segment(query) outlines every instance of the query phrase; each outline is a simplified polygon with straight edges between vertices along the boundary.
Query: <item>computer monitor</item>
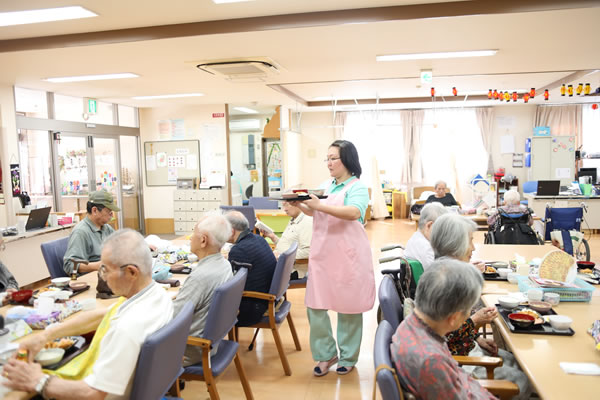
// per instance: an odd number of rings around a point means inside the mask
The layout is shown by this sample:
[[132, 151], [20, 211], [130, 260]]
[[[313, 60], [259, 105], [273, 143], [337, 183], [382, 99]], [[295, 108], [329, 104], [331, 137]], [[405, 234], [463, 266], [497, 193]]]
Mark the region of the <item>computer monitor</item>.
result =
[[590, 176], [591, 178], [591, 183], [596, 185], [597, 181], [597, 168], [580, 168], [578, 173], [578, 177], [586, 176]]

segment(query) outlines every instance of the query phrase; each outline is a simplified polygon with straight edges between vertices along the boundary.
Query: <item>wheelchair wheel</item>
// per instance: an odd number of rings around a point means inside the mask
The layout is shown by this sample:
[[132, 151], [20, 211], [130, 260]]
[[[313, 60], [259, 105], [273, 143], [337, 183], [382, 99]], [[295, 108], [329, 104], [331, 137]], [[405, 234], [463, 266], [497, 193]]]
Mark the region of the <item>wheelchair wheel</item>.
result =
[[576, 260], [581, 261], [590, 261], [590, 248], [588, 243], [586, 239], [582, 239], [582, 241], [579, 246], [576, 250], [575, 252], [575, 256]]

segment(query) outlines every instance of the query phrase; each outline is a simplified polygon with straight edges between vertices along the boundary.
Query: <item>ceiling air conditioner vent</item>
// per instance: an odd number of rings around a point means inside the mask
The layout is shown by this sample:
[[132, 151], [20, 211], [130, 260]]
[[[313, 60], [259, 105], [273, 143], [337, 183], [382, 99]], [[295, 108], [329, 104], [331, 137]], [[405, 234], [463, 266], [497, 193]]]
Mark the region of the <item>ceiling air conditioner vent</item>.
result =
[[225, 79], [239, 81], [264, 81], [268, 76], [279, 72], [279, 68], [277, 67], [276, 63], [268, 59], [249, 59], [247, 60], [240, 60], [218, 61], [207, 62], [198, 64], [197, 68], [208, 73], [224, 77]]

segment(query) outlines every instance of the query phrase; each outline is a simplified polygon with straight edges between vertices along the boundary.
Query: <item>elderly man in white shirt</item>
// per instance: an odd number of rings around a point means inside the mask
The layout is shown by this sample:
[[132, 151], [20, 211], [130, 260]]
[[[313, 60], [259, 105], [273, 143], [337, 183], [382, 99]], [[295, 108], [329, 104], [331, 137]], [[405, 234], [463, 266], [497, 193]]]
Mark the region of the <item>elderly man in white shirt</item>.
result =
[[[288, 249], [293, 242], [298, 242], [298, 249], [296, 255], [296, 259], [308, 259], [312, 237], [312, 226], [313, 222], [312, 217], [306, 215], [297, 207], [288, 202], [283, 201], [283, 210], [292, 218], [279, 239], [273, 232], [260, 231], [263, 235], [271, 239], [276, 245], [274, 250], [276, 257]], [[303, 278], [307, 272], [307, 264], [296, 264], [293, 270], [298, 272], [298, 278]]]
[[[3, 374], [7, 381], [5, 385], [13, 389], [29, 392], [36, 392], [45, 398], [62, 399], [129, 399], [141, 346], [148, 336], [167, 324], [173, 318], [173, 303], [168, 293], [152, 280], [152, 261], [150, 250], [139, 233], [129, 229], [123, 229], [113, 234], [104, 242], [101, 254], [99, 272], [113, 292], [121, 298], [109, 308], [100, 307], [94, 310], [80, 313], [20, 342], [20, 348], [28, 351], [29, 362], [12, 359], [5, 365]], [[58, 338], [86, 333], [96, 330], [96, 334], [88, 350], [56, 372], [60, 372], [67, 367], [73, 367], [73, 379], [66, 379], [44, 374], [39, 364], [33, 362], [34, 357], [48, 342]], [[91, 363], [79, 362], [79, 357], [88, 357]]]
[[433, 224], [438, 217], [448, 212], [448, 211], [441, 203], [433, 202], [425, 205], [421, 211], [421, 212], [418, 224], [418, 229], [411, 237], [407, 243], [404, 253], [405, 257], [417, 260], [422, 264], [424, 270], [432, 264], [435, 258], [434, 252], [429, 240], [430, 240], [431, 230]]

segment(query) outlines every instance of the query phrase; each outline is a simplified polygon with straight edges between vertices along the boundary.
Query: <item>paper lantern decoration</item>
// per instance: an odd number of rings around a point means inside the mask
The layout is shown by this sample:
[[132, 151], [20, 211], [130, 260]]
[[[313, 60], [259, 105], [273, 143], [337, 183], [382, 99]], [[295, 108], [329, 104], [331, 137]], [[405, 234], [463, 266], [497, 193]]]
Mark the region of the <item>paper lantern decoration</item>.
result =
[[547, 89], [545, 89], [544, 93], [544, 97], [545, 101], [549, 100], [549, 90]]
[[524, 93], [526, 94], [523, 94], [523, 97], [524, 103], [528, 103], [530, 97], [528, 93]]
[[584, 90], [584, 93], [585, 95], [589, 95], [591, 91], [591, 88], [590, 83], [586, 83]]
[[434, 97], [435, 95], [435, 89], [433, 86], [431, 89], [431, 97]]
[[488, 99], [492, 99], [493, 98], [493, 94], [492, 89], [489, 89], [488, 94]]
[[514, 101], [515, 103], [518, 99], [518, 95], [516, 91], [515, 90], [512, 94], [513, 103]]
[[564, 84], [563, 83], [560, 89], [560, 92], [561, 96], [565, 96], [566, 92], [566, 85]]
[[495, 89], [494, 88], [493, 95], [492, 93], [494, 99], [497, 100], [499, 96], [499, 94], [497, 90]]
[[504, 93], [504, 101], [505, 99], [508, 103], [509, 102], [511, 97], [509, 92], [507, 91], [505, 92]]
[[593, 110], [597, 110], [598, 108], [598, 104], [592, 104], [592, 108]]
[[457, 91], [456, 87], [453, 87], [452, 90], [452, 94], [455, 96], [457, 96]]
[[536, 91], [535, 88], [531, 88], [529, 95], [530, 93], [530, 97], [531, 99], [535, 98]]
[[567, 90], [569, 97], [572, 97], [573, 95], [573, 87], [572, 85], [568, 85], [568, 89]]
[[581, 95], [581, 94], [583, 91], [583, 84], [581, 83], [579, 83], [576, 89], [576, 91], [577, 95]]

